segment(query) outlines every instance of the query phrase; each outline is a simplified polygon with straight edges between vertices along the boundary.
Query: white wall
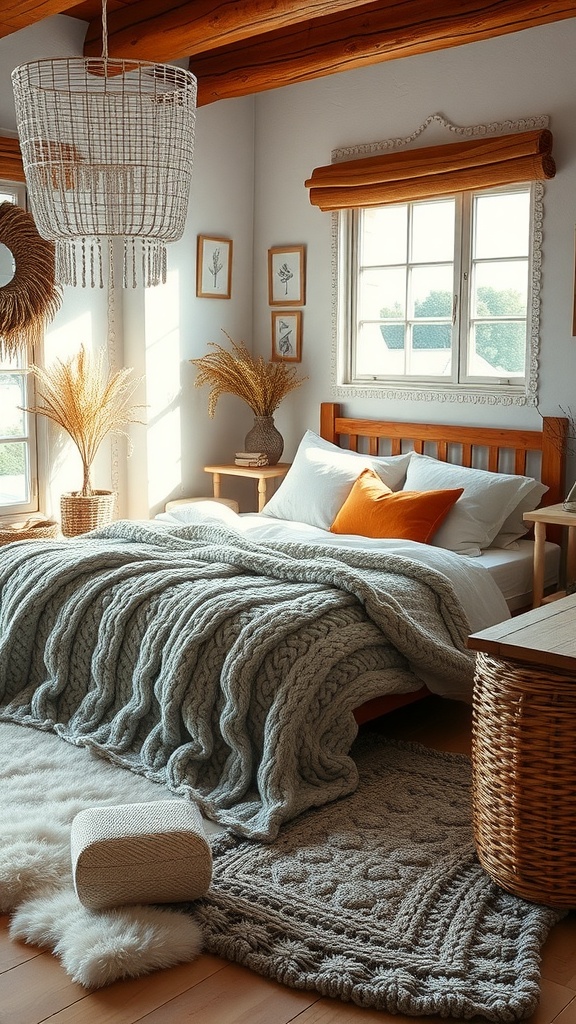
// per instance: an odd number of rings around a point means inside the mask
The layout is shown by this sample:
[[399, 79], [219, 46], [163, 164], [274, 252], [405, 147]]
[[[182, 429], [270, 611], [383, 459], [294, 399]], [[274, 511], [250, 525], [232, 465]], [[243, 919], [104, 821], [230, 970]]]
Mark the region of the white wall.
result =
[[[302, 372], [310, 378], [283, 402], [274, 419], [286, 440], [284, 459], [290, 459], [305, 427], [318, 428], [319, 402], [331, 399], [331, 218], [310, 205], [304, 182], [315, 166], [329, 163], [332, 149], [408, 135], [435, 111], [460, 126], [549, 114], [558, 175], [546, 184], [543, 250], [540, 382], [540, 407], [543, 414], [559, 414], [559, 406], [576, 408], [576, 341], [571, 335], [574, 270], [574, 231], [576, 195], [576, 18], [457, 48], [389, 62], [246, 98], [219, 102], [199, 109], [190, 210], [184, 238], [168, 248], [169, 281], [165, 288], [114, 293], [116, 356], [147, 378], [141, 393], [148, 425], [133, 427], [134, 454], [125, 464], [121, 447], [116, 471], [108, 451], [98, 463], [96, 486], [106, 487], [119, 472], [121, 514], [153, 515], [169, 497], [210, 494], [210, 484], [201, 467], [208, 462], [230, 461], [252, 423], [251, 411], [231, 395], [220, 400], [214, 421], [207, 418], [207, 389], [194, 388], [195, 370], [186, 360], [205, 353], [208, 341], [224, 341], [221, 328], [268, 358], [272, 346], [267, 287], [267, 251], [270, 246], [303, 243], [307, 249], [307, 300], [305, 304]], [[85, 24], [62, 15], [0, 40], [0, 130], [14, 132], [15, 122], [9, 70], [26, 59], [81, 53]], [[353, 399], [345, 407], [354, 415], [540, 428], [539, 412], [530, 408]], [[65, 353], [88, 334], [93, 345], [106, 342], [107, 296], [89, 289], [66, 289], [64, 305], [47, 335], [48, 356]], [[201, 233], [233, 238], [232, 299], [200, 299], [195, 296], [196, 237]], [[57, 440], [57, 473], [52, 471], [52, 497], [78, 477], [74, 454]], [[253, 483], [227, 480], [224, 493], [239, 497], [245, 510], [254, 506]]]
[[[168, 247], [168, 280], [166, 286], [123, 293], [125, 336], [125, 362], [147, 377], [144, 399], [149, 426], [144, 439], [138, 427], [133, 430], [134, 451], [127, 465], [130, 494], [127, 511], [132, 517], [161, 512], [167, 499], [193, 495], [211, 495], [211, 478], [202, 471], [203, 464], [231, 461], [253, 421], [248, 409], [238, 399], [223, 397], [213, 421], [207, 416], [208, 390], [194, 387], [196, 372], [188, 360], [206, 353], [208, 342], [227, 343], [222, 331], [252, 346], [253, 139], [253, 99], [245, 98], [202, 107], [198, 110], [192, 189], [184, 238]], [[231, 299], [196, 298], [196, 247], [199, 234], [233, 239]], [[253, 493], [245, 488], [239, 492], [249, 502]]]
[[[576, 18], [460, 47], [383, 63], [256, 96], [256, 208], [254, 253], [255, 311], [254, 332], [258, 351], [269, 351], [269, 311], [266, 286], [266, 250], [274, 244], [304, 243], [307, 247], [307, 298], [303, 320], [303, 369], [311, 378], [300, 390], [289, 396], [275, 418], [287, 441], [287, 458], [293, 452], [304, 427], [318, 428], [318, 405], [323, 400], [331, 401], [331, 216], [311, 206], [303, 184], [315, 166], [330, 163], [332, 149], [407, 136], [436, 111], [457, 125], [467, 126], [548, 114], [553, 134], [557, 176], [546, 183], [541, 302], [540, 408], [543, 414], [560, 414], [559, 406], [576, 408], [576, 339], [571, 336], [574, 271], [574, 227], [576, 211]], [[350, 414], [443, 422], [540, 428], [540, 417], [534, 408], [427, 402], [351, 399], [345, 406]], [[453, 137], [431, 138], [428, 129], [421, 142], [453, 141]]]

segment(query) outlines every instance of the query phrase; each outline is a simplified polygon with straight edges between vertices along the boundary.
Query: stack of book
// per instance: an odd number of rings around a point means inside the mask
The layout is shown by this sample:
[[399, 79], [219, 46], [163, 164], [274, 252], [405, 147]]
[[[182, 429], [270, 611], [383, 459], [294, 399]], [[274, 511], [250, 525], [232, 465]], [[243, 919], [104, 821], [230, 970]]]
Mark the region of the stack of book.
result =
[[236, 452], [235, 457], [235, 464], [240, 466], [255, 467], [259, 467], [268, 465], [268, 457], [265, 453], [259, 452]]

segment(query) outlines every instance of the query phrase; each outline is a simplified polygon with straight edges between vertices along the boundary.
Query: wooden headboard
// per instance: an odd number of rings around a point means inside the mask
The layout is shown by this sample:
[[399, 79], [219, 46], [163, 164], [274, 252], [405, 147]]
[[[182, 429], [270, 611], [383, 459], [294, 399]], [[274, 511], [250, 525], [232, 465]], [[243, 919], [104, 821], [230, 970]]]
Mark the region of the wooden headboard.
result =
[[[359, 439], [366, 438], [365, 452], [371, 455], [382, 453], [382, 442], [389, 442], [387, 454], [396, 455], [409, 450], [468, 467], [474, 466], [475, 452], [483, 452], [486, 465], [482, 467], [494, 472], [503, 471], [502, 463], [507, 459], [505, 471], [520, 475], [538, 476], [549, 489], [541, 500], [544, 505], [558, 504], [565, 498], [565, 455], [568, 421], [567, 417], [542, 417], [542, 431], [522, 430], [362, 419], [341, 415], [341, 406], [336, 403], [322, 403], [320, 415], [320, 432], [322, 437], [340, 446], [355, 451], [359, 451]], [[540, 473], [527, 469], [527, 457], [530, 452], [540, 453]]]

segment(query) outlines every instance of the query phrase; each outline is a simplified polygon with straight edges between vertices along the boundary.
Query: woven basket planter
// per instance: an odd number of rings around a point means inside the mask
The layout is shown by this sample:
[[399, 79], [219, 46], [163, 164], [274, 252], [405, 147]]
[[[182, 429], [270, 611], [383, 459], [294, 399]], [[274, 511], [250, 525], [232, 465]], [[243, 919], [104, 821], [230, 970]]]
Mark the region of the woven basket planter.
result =
[[70, 537], [85, 533], [112, 522], [115, 509], [116, 496], [114, 492], [106, 491], [95, 491], [89, 496], [71, 493], [62, 495], [60, 500], [61, 522], [63, 536]]
[[473, 780], [473, 825], [479, 860], [490, 876], [505, 889], [528, 900], [564, 908], [576, 908], [576, 680], [573, 674], [555, 669], [549, 670], [511, 660], [503, 661], [484, 653], [478, 653], [474, 694], [472, 758]]
[[24, 540], [51, 539], [58, 537], [60, 533], [60, 527], [57, 522], [49, 520], [30, 520], [21, 524], [13, 524], [13, 526], [0, 529], [0, 545], [4, 545], [15, 541]]

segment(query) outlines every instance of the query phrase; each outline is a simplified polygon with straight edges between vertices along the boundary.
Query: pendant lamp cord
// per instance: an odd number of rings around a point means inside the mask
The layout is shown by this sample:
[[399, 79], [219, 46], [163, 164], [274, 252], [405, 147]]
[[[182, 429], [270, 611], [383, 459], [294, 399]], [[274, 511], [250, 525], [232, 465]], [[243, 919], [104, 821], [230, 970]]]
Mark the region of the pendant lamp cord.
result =
[[108, 45], [107, 22], [107, 0], [102, 0], [102, 59], [107, 62], [108, 56]]

